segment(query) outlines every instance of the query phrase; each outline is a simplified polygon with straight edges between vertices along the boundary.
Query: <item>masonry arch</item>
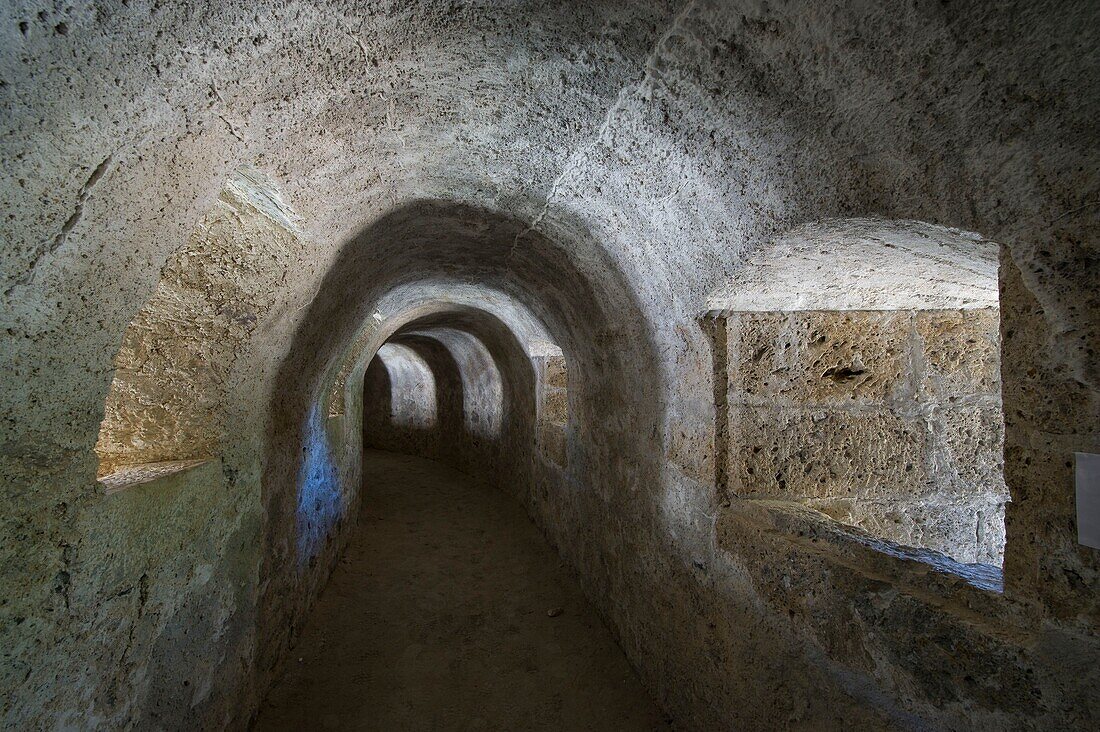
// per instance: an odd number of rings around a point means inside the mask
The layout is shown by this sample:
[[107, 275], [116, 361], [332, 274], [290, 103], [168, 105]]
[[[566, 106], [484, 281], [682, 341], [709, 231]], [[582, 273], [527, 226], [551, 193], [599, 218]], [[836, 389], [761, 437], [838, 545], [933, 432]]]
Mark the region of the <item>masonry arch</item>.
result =
[[[442, 423], [452, 421], [444, 418], [445, 411], [441, 402], [445, 387], [454, 385], [454, 381], [438, 379], [433, 359], [411, 345], [398, 342], [388, 342], [381, 347], [369, 366], [365, 376], [364, 433], [369, 430], [380, 433], [432, 431]], [[368, 401], [373, 408], [366, 409]]]
[[[363, 412], [363, 445], [437, 458], [474, 474], [500, 472], [522, 478], [530, 475], [530, 445], [534, 442], [538, 380], [526, 335], [488, 312], [467, 306], [448, 305], [435, 312], [412, 319], [392, 334], [371, 358], [364, 377]], [[416, 399], [405, 399], [402, 392], [417, 390], [418, 382], [391, 383], [389, 399], [390, 420], [379, 420], [385, 397], [372, 379], [389, 348], [405, 349], [414, 354], [429, 371], [435, 387], [433, 405], [439, 417], [432, 425], [414, 431], [393, 426], [409, 420], [400, 412], [407, 403], [417, 412]]]
[[[261, 670], [285, 647], [338, 550], [328, 538], [358, 506], [361, 475], [362, 396], [365, 372], [376, 351], [389, 339], [424, 347], [426, 337], [442, 344], [447, 329], [474, 333], [494, 357], [504, 388], [504, 417], [499, 441], [510, 487], [565, 554], [593, 561], [597, 523], [612, 520], [606, 503], [629, 500], [636, 506], [656, 504], [659, 498], [638, 486], [660, 486], [664, 415], [663, 374], [635, 290], [613, 260], [577, 221], [558, 222], [550, 235], [499, 213], [455, 203], [416, 201], [389, 211], [348, 241], [330, 267], [277, 374], [272, 427], [264, 472], [265, 536], [266, 615], [260, 621]], [[567, 468], [531, 457], [536, 451], [537, 381], [530, 357], [559, 352], [569, 361]], [[323, 436], [332, 476], [329, 500], [302, 502], [301, 458], [315, 431]], [[613, 593], [638, 591], [601, 559], [602, 577]], [[322, 571], [298, 571], [303, 562]], [[312, 510], [333, 504], [338, 510]], [[290, 537], [310, 536], [304, 544]], [[506, 316], [487, 318], [480, 311]]]
[[258, 324], [278, 304], [278, 284], [304, 249], [297, 230], [297, 216], [283, 201], [276, 187], [262, 174], [248, 167], [235, 171], [185, 245], [166, 262], [154, 292], [127, 327], [114, 362], [115, 367], [95, 448], [100, 481], [109, 493], [219, 457], [230, 419], [226, 403], [237, 362]]

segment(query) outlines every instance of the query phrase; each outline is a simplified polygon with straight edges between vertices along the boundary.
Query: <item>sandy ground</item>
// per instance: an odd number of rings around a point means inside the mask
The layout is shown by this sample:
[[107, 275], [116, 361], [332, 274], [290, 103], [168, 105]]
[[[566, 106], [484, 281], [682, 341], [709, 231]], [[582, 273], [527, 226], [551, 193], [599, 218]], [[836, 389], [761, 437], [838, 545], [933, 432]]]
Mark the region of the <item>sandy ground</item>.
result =
[[256, 730], [362, 729], [366, 730], [668, 730], [662, 714], [574, 580], [516, 500], [436, 462], [372, 450], [364, 458], [365, 491], [362, 516], [346, 554], [315, 607], [284, 675], [271, 691], [259, 715]]

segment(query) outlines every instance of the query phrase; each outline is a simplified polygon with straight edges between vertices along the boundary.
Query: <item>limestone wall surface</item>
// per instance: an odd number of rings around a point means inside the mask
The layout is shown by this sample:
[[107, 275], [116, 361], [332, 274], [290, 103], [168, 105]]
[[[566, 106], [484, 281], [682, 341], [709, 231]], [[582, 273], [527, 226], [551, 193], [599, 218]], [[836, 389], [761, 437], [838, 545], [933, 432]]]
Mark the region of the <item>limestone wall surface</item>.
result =
[[1004, 505], [1008, 497], [1003, 477], [1003, 421], [1000, 396], [998, 310], [974, 310], [750, 312], [730, 314], [723, 319], [728, 347], [728, 464], [724, 489], [736, 497], [795, 500], [876, 535], [902, 544], [940, 551], [959, 561], [1001, 565], [1004, 545]]
[[566, 467], [568, 459], [566, 445], [569, 417], [568, 394], [568, 364], [564, 355], [554, 354], [539, 358], [535, 366], [539, 387], [538, 442], [543, 455], [561, 467]]
[[[1100, 12], [1094, 2], [818, 3], [697, 0], [686, 2], [446, 3], [75, 3], [64, 7], [33, 1], [0, 7], [1, 307], [0, 474], [4, 495], [0, 542], [0, 715], [18, 728], [244, 728], [335, 560], [359, 502], [363, 372], [375, 350], [403, 324], [455, 298], [490, 313], [521, 303], [569, 358], [568, 471], [540, 474], [516, 444], [513, 489], [571, 566], [655, 696], [684, 728], [1042, 729], [1096, 726], [1100, 557], [1075, 541], [1071, 454], [1100, 451], [1100, 293], [1100, 146], [1095, 125], [1100, 97]], [[753, 258], [805, 223], [858, 218], [956, 227], [999, 243], [1001, 364], [1007, 504], [1003, 594], [864, 534], [764, 500], [723, 503], [716, 478], [714, 351], [699, 319]], [[289, 251], [256, 323], [242, 333], [216, 400], [224, 423], [209, 463], [108, 497], [97, 481], [96, 445], [124, 336], [239, 169], [260, 171], [272, 189], [252, 202], [285, 217], [302, 246]]]
[[290, 230], [256, 207], [232, 180], [186, 244], [165, 267], [154, 293], [128, 326], [114, 364], [115, 370], [96, 447], [102, 476], [121, 466], [163, 461], [206, 458], [216, 454], [225, 428], [223, 410], [229, 374], [244, 342], [278, 300], [277, 289], [303, 245]]

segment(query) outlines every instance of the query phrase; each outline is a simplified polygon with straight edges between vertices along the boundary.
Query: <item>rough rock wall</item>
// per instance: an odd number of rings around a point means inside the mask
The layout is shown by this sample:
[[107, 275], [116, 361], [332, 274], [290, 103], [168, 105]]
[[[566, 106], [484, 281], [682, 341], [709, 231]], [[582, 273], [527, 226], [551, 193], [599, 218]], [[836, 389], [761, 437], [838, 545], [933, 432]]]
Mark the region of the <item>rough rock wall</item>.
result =
[[537, 359], [535, 369], [539, 377], [538, 445], [543, 455], [561, 467], [566, 467], [568, 458], [566, 443], [569, 418], [568, 399], [568, 364], [563, 354], [552, 354]]
[[719, 488], [737, 497], [795, 500], [880, 537], [911, 546], [938, 550], [961, 562], [1001, 565], [1004, 545], [1003, 419], [1000, 399], [998, 310], [972, 310], [760, 312], [728, 314], [719, 326], [727, 328], [728, 436], [726, 484]]
[[224, 406], [230, 373], [243, 344], [278, 299], [277, 290], [290, 265], [302, 252], [302, 244], [288, 228], [260, 211], [231, 185], [226, 188], [189, 240], [165, 267], [154, 293], [127, 328], [115, 361], [115, 370], [96, 447], [101, 476], [123, 465], [206, 458], [216, 454], [225, 430]]
[[[53, 517], [72, 516], [69, 528], [56, 542], [61, 562], [49, 587], [65, 608], [45, 624], [35, 614], [52, 611], [22, 585], [4, 584], [10, 627], [29, 632], [44, 649], [29, 655], [18, 640], [3, 667], [4, 682], [25, 691], [5, 696], [4, 720], [50, 719], [58, 726], [123, 728], [134, 725], [177, 727], [186, 719], [202, 719], [212, 727], [233, 726], [241, 713], [238, 695], [251, 689], [261, 528], [260, 490], [254, 471], [255, 450], [246, 437], [258, 430], [264, 384], [250, 339], [257, 328], [271, 327], [271, 310], [279, 302], [278, 287], [304, 250], [277, 200], [261, 196], [263, 181], [234, 170], [198, 227], [161, 270], [155, 290], [128, 325], [119, 349], [94, 452], [99, 482], [84, 483], [74, 496], [56, 498]], [[37, 571], [13, 553], [6, 571]], [[17, 521], [25, 505], [16, 503], [7, 519]], [[29, 534], [16, 533], [17, 551]], [[59, 695], [43, 692], [57, 684]], [[109, 293], [117, 282], [104, 281]], [[81, 471], [70, 477], [87, 481]]]
[[[509, 292], [538, 311], [582, 378], [570, 390], [569, 489], [533, 478], [527, 504], [573, 566], [647, 682], [685, 727], [808, 726], [1027, 728], [1087, 726], [1096, 719], [1098, 557], [1074, 542], [1070, 453], [1100, 450], [1097, 200], [1098, 10], [1093, 2], [818, 4], [720, 0], [677, 3], [424, 3], [155, 4], [10, 4], [0, 9], [3, 184], [0, 189], [4, 329], [0, 468], [4, 491], [0, 633], [4, 716], [29, 727], [86, 719], [176, 727], [246, 718], [339, 548], [340, 523], [299, 500], [304, 476], [335, 474], [351, 511], [358, 483], [353, 440], [305, 450], [344, 357], [382, 304], [414, 306], [416, 282]], [[1000, 285], [1008, 515], [1004, 597], [1000, 600], [780, 510], [716, 522], [712, 353], [697, 318], [752, 254], [801, 222], [853, 215], [916, 220], [964, 228], [1002, 242]], [[182, 500], [179, 519], [204, 517], [209, 546], [150, 512], [105, 546], [94, 532], [109, 504], [96, 484], [94, 446], [124, 331], [242, 161], [270, 175], [299, 214], [307, 244], [229, 374], [218, 511]], [[173, 677], [134, 666], [167, 705], [113, 686], [111, 648], [125, 648], [140, 607], [142, 573], [172, 621], [135, 634], [132, 657], [171, 659], [214, 683], [219, 700], [192, 705]], [[236, 586], [237, 547], [260, 547], [256, 603], [203, 604]], [[219, 618], [207, 661], [183, 632]], [[297, 533], [305, 526], [324, 548], [299, 571]], [[112, 596], [122, 597], [118, 623], [99, 620]], [[132, 576], [117, 588], [109, 569], [134, 561]], [[359, 415], [349, 410], [336, 434], [354, 433]], [[172, 557], [164, 574], [136, 569]]]

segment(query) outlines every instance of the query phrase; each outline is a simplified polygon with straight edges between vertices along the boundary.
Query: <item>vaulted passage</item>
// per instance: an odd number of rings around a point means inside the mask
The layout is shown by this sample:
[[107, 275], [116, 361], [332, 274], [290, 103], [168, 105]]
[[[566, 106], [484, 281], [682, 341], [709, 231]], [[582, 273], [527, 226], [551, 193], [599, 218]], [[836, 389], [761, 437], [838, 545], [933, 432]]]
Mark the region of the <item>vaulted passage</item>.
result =
[[1095, 0], [914, 0], [905, 3], [696, 0], [71, 2], [19, 1], [0, 4], [0, 576], [0, 726], [16, 729], [192, 730], [303, 729], [652, 729], [666, 717], [682, 730], [1034, 730], [1100, 728], [1100, 109], [1100, 3]]
[[369, 450], [364, 455], [363, 509], [346, 551], [306, 623], [284, 678], [276, 683], [261, 710], [256, 731], [320, 729], [402, 730], [484, 729], [515, 730], [664, 730], [663, 716], [571, 574], [517, 502], [494, 487], [427, 459]]

